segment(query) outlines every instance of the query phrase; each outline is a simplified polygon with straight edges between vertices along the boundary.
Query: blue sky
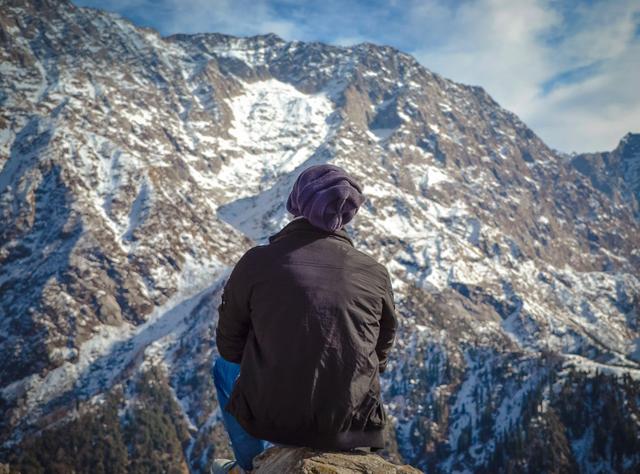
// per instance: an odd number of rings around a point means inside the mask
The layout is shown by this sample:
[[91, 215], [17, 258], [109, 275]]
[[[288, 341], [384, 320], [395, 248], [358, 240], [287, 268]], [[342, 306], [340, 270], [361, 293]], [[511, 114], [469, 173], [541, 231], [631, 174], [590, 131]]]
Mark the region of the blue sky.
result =
[[350, 45], [365, 41], [393, 46], [413, 55], [427, 68], [459, 82], [482, 86], [504, 107], [514, 112], [551, 146], [565, 152], [606, 150], [614, 148], [627, 131], [640, 132], [640, 0], [390, 0], [322, 0], [318, 1], [270, 0], [73, 0], [78, 5], [97, 7], [119, 13], [137, 24], [155, 28], [165, 35], [176, 33], [216, 32], [244, 36], [273, 32], [287, 40], [318, 41], [339, 45]]

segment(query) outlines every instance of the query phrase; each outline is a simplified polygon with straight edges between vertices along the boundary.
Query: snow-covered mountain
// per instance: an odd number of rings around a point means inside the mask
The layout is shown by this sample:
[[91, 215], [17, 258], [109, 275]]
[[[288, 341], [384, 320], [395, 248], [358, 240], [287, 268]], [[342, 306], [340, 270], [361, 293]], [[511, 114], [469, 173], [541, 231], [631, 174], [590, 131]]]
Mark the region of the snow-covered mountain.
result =
[[357, 246], [386, 264], [392, 275], [401, 328], [382, 387], [390, 418], [388, 456], [430, 471], [521, 472], [632, 472], [640, 467], [640, 304], [639, 135], [628, 134], [614, 152], [565, 157], [548, 147], [514, 115], [500, 107], [482, 88], [462, 85], [439, 76], [396, 49], [366, 43], [350, 47], [284, 41], [274, 35], [240, 38], [217, 34], [161, 36], [110, 13], [77, 7], [65, 0], [0, 0], [0, 356], [0, 459], [28, 471], [54, 462], [78, 469], [99, 463], [147, 472], [142, 462], [151, 460], [162, 469], [203, 470], [213, 457], [229, 453], [209, 372], [216, 350], [213, 336], [222, 284], [240, 255], [281, 228], [290, 219], [283, 204], [299, 171], [312, 164], [330, 162], [346, 168], [363, 183], [368, 200], [348, 228]]

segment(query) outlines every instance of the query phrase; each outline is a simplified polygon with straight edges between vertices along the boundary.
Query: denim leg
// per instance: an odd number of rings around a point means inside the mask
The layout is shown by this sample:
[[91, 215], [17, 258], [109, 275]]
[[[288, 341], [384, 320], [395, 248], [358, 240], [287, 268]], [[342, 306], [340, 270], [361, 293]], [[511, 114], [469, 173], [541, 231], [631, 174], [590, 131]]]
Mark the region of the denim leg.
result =
[[215, 361], [213, 368], [213, 377], [224, 426], [229, 436], [235, 457], [241, 467], [246, 470], [252, 469], [252, 461], [254, 457], [266, 449], [266, 442], [255, 438], [246, 432], [238, 422], [233, 415], [224, 410], [228, 402], [235, 382], [240, 372], [240, 364], [234, 363], [226, 360], [219, 355]]

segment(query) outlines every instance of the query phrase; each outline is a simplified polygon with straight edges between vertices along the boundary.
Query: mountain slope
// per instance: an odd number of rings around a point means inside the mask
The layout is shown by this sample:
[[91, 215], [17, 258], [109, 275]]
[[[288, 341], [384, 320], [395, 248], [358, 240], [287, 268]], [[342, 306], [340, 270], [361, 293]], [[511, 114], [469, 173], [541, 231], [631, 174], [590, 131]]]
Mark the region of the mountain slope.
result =
[[[180, 414], [162, 422], [175, 427], [185, 464], [197, 471], [226, 449], [210, 376], [217, 305], [224, 280], [240, 255], [288, 222], [285, 200], [298, 173], [308, 165], [329, 162], [345, 167], [363, 183], [368, 200], [348, 229], [358, 247], [385, 263], [392, 275], [402, 327], [382, 387], [391, 418], [388, 455], [425, 469], [436, 466], [443, 471], [533, 465], [523, 447], [532, 443], [544, 450], [551, 439], [567, 469], [634, 468], [640, 461], [631, 441], [639, 429], [637, 420], [621, 428], [622, 452], [598, 448], [594, 435], [599, 425], [614, 433], [613, 422], [598, 418], [602, 406], [624, 419], [638, 419], [640, 243], [634, 158], [627, 158], [631, 134], [608, 163], [622, 163], [605, 178], [573, 159], [557, 155], [515, 116], [499, 106], [484, 90], [445, 80], [394, 48], [365, 44], [344, 48], [315, 43], [286, 42], [273, 35], [239, 38], [217, 34], [161, 36], [108, 13], [76, 7], [66, 1], [0, 0], [0, 352], [8, 363], [0, 365], [0, 437], [7, 460], [23, 465], [38, 432], [64, 426], [80, 414], [98, 412], [110, 393], [123, 392], [117, 400], [123, 439], [127, 439], [127, 420], [157, 410], [157, 404], [175, 403]], [[575, 405], [570, 416], [565, 401], [582, 393], [596, 374], [615, 396]], [[166, 401], [149, 399], [141, 389], [149, 372], [164, 380]], [[577, 429], [572, 418], [591, 420]]]
[[593, 186], [608, 196], [617, 203], [630, 207], [636, 216], [640, 218], [640, 134], [628, 133], [621, 141], [616, 149], [611, 152], [585, 154], [577, 155], [571, 158], [571, 163], [575, 169], [589, 178]]

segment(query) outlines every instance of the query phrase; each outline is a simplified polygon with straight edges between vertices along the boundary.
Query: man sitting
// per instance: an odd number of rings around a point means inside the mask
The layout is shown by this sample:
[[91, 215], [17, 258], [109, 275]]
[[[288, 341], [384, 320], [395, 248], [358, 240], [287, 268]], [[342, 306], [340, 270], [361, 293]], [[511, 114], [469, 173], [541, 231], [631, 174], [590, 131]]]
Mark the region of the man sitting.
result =
[[236, 460], [215, 460], [213, 472], [246, 472], [252, 470], [252, 459], [267, 447], [266, 442], [331, 450], [350, 450], [363, 447], [377, 450], [384, 447], [383, 431], [386, 417], [380, 394], [379, 374], [385, 370], [389, 351], [394, 342], [397, 322], [390, 278], [385, 266], [355, 248], [344, 227], [355, 215], [365, 199], [360, 185], [340, 167], [327, 164], [307, 168], [297, 178], [287, 202], [287, 209], [295, 218], [269, 239], [269, 243], [249, 249], [238, 261], [225, 285], [220, 306], [216, 340], [220, 355], [215, 361], [213, 375], [225, 427], [229, 435]]

